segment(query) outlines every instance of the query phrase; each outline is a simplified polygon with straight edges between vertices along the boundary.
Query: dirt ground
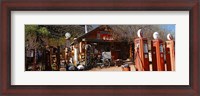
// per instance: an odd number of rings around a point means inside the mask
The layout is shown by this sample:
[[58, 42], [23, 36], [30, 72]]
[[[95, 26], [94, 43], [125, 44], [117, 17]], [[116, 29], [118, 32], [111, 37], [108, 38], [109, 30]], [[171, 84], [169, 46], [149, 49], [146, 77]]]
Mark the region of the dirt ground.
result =
[[[99, 68], [93, 68], [90, 70], [88, 71], [122, 71], [122, 67], [115, 66], [111, 66], [108, 68], [101, 68], [103, 69]], [[134, 65], [130, 65], [131, 69], [131, 71], [135, 71], [135, 69]]]
[[[101, 68], [103, 69], [99, 68], [93, 68], [90, 70], [88, 71], [122, 71], [122, 67], [120, 66], [121, 67], [116, 66], [112, 66], [108, 68]], [[130, 65], [131, 71], [136, 71], [135, 68], [135, 66], [134, 65]], [[152, 71], [152, 64], [150, 64], [150, 71]], [[165, 65], [165, 71], [166, 69], [166, 63]]]

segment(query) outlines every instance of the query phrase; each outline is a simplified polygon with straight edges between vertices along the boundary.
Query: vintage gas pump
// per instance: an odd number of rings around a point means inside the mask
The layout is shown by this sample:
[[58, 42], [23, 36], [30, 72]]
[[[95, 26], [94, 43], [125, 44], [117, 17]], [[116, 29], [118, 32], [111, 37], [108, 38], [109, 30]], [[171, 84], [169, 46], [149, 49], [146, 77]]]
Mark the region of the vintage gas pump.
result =
[[174, 42], [173, 38], [171, 34], [168, 34], [167, 37], [168, 41], [165, 42], [166, 57], [167, 69], [167, 71], [175, 71], [175, 40]]
[[151, 41], [151, 42], [152, 60], [153, 71], [165, 71], [164, 58], [163, 42], [163, 41], [159, 39], [158, 40], [159, 35], [158, 32], [156, 32], [153, 34], [153, 38], [156, 39]]
[[135, 66], [137, 71], [149, 71], [150, 67], [149, 69], [149, 62], [148, 49], [148, 45], [147, 38], [143, 38], [143, 32], [142, 34], [141, 29], [139, 29], [137, 33], [138, 33], [138, 39], [137, 37], [134, 41], [135, 45], [135, 53], [134, 51], [135, 57], [134, 55], [135, 59]]

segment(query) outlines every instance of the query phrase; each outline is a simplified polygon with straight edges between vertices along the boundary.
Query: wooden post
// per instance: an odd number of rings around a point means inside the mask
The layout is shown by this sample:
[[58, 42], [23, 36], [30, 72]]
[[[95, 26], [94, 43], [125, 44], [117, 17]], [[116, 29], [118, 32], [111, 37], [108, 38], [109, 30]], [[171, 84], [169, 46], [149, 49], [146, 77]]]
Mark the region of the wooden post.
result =
[[88, 62], [87, 61], [87, 47], [86, 49], [87, 42], [85, 42], [85, 63], [86, 67]]
[[57, 46], [57, 54], [56, 52], [57, 63], [56, 61], [58, 68], [59, 71], [60, 67], [60, 46]]
[[132, 47], [132, 43], [130, 43], [129, 46], [130, 47], [129, 52], [129, 57], [131, 60], [132, 61], [133, 60]]
[[51, 50], [46, 49], [42, 50], [44, 51], [43, 54], [43, 62], [45, 65], [45, 71], [50, 71], [51, 70], [50, 57], [50, 52], [49, 51]]
[[53, 48], [50, 48], [50, 56], [49, 54], [50, 60], [50, 68], [52, 69], [53, 60], [52, 62], [52, 60]]

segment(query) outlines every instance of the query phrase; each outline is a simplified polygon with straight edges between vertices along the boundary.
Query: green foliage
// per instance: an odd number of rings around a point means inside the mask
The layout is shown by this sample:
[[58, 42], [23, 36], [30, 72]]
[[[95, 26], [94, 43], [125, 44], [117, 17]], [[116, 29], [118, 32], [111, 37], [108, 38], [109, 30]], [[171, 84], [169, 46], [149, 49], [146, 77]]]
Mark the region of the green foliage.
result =
[[25, 25], [25, 32], [28, 33], [34, 33], [38, 28], [38, 26], [36, 25]]
[[43, 27], [40, 28], [36, 31], [38, 31], [40, 35], [44, 36], [48, 36], [50, 34], [47, 28]]
[[[73, 38], [76, 38], [85, 33], [84, 25], [25, 25], [25, 42], [27, 47], [31, 49], [43, 47], [43, 46], [47, 45], [56, 47], [57, 46], [64, 46], [66, 41], [65, 38], [65, 33], [67, 32], [71, 34], [71, 36], [70, 40], [73, 41]], [[88, 30], [92, 30], [92, 26], [88, 25]]]
[[41, 47], [46, 43], [47, 43], [48, 40], [46, 40], [48, 37], [49, 33], [47, 29], [48, 28], [37, 26], [39, 25], [25, 25], [25, 43], [27, 48], [30, 49], [35, 49], [35, 48], [37, 49]]

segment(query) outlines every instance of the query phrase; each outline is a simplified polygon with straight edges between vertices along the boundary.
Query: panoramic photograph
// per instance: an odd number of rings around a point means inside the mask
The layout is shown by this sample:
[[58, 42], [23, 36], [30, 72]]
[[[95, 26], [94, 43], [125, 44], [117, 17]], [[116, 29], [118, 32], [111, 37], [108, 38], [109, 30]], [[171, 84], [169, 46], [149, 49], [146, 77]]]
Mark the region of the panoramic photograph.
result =
[[159, 24], [145, 25], [147, 24], [139, 25], [96, 25], [98, 24], [90, 25], [36, 25], [26, 24], [25, 27], [25, 54], [25, 66], [24, 64], [25, 71], [136, 71], [176, 71], [175, 56], [175, 24]]

